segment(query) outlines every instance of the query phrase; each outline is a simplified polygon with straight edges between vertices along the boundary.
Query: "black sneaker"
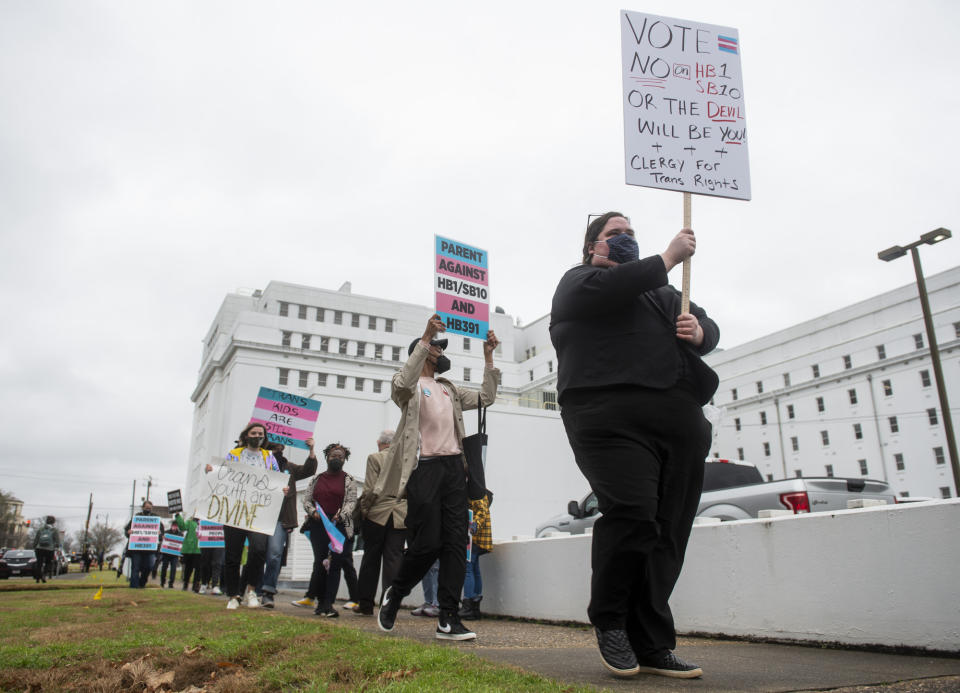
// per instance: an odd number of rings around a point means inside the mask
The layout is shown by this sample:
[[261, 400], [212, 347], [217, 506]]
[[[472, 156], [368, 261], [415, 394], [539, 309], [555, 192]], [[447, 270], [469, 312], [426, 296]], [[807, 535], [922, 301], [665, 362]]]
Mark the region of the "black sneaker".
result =
[[274, 609], [275, 606], [273, 594], [264, 592], [261, 598], [261, 608]]
[[373, 616], [373, 607], [358, 604], [352, 608], [353, 612], [359, 615], [368, 616]]
[[638, 672], [647, 673], [677, 678], [696, 678], [702, 676], [702, 670], [699, 666], [683, 661], [670, 651], [666, 651], [660, 654], [649, 657], [642, 658], [639, 663]]
[[377, 617], [379, 627], [382, 631], [389, 632], [393, 630], [400, 603], [399, 599], [394, 598], [394, 591], [391, 585], [384, 593]]
[[470, 630], [464, 627], [456, 611], [450, 611], [442, 610], [438, 619], [438, 625], [436, 631], [436, 638], [443, 640], [450, 640], [461, 641], [476, 639], [476, 634]]
[[622, 629], [612, 629], [603, 631], [595, 629], [599, 649], [603, 665], [616, 676], [623, 677], [635, 676], [640, 670], [637, 659], [631, 646], [626, 631]]
[[339, 613], [331, 606], [321, 606], [314, 611], [315, 615], [321, 616], [327, 618], [339, 618]]

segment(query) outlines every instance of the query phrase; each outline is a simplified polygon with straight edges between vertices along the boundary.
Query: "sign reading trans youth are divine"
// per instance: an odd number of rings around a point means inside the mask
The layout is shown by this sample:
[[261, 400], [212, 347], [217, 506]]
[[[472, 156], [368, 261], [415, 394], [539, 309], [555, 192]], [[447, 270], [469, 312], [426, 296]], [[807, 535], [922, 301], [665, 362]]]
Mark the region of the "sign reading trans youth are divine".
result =
[[282, 489], [288, 486], [290, 477], [281, 472], [265, 468], [250, 466], [232, 457], [204, 476], [204, 489], [199, 498], [197, 514], [202, 518], [212, 522], [266, 534], [273, 534], [284, 496]]
[[261, 423], [267, 427], [267, 441], [308, 450], [305, 441], [314, 436], [313, 432], [317, 420], [321, 402], [297, 395], [267, 388], [261, 387], [254, 405], [251, 422]]
[[488, 252], [447, 238], [435, 236], [435, 308], [446, 328], [447, 332], [485, 340], [489, 326], [489, 295]]
[[621, 30], [626, 184], [746, 200], [751, 198], [743, 85], [741, 69], [739, 36], [737, 29], [621, 10]]

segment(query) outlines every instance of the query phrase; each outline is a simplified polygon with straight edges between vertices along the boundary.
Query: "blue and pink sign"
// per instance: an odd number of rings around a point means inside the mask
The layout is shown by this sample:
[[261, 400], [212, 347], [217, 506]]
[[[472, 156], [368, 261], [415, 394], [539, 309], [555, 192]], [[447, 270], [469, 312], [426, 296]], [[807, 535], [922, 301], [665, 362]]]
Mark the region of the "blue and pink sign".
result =
[[435, 308], [446, 327], [447, 332], [485, 340], [489, 325], [489, 291], [488, 252], [441, 236], [435, 236]]
[[320, 401], [264, 387], [260, 387], [250, 422], [261, 423], [267, 427], [267, 441], [308, 450], [305, 440], [312, 438], [321, 403]]

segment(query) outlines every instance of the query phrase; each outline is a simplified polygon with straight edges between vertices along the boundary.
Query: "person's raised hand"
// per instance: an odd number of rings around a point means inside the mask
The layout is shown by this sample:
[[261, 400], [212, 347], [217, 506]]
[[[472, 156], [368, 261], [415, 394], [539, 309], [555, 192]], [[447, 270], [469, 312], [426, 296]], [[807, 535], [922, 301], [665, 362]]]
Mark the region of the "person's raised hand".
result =
[[691, 229], [682, 229], [671, 241], [666, 250], [661, 255], [668, 273], [675, 266], [693, 255], [696, 249], [696, 239], [694, 233]]

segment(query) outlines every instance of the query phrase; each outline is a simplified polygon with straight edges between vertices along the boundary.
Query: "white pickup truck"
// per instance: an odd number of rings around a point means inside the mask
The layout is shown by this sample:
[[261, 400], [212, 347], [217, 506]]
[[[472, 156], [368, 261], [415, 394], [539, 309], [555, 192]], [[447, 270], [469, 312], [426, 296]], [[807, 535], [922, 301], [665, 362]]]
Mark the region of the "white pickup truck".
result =
[[[798, 478], [764, 482], [761, 474], [753, 465], [720, 459], [710, 459], [705, 462], [704, 486], [696, 516], [733, 520], [756, 518], [760, 510], [777, 509], [791, 510], [796, 514], [803, 513], [847, 509], [847, 501], [855, 499], [879, 499], [891, 504], [897, 501], [888, 484], [878, 480], [837, 478], [832, 477]], [[537, 527], [535, 534], [538, 538], [550, 530], [581, 534], [600, 516], [595, 495], [591, 492], [580, 501], [569, 501], [566, 513], [551, 518]]]

